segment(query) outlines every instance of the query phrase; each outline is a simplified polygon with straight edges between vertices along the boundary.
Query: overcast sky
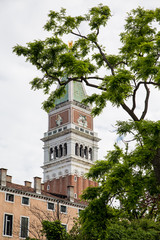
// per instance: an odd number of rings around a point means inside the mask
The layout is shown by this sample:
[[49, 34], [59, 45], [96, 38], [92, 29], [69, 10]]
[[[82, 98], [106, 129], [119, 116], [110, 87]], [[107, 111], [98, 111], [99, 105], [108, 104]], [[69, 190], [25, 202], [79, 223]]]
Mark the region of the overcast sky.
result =
[[[42, 29], [47, 20], [47, 16], [50, 10], [54, 10], [59, 11], [61, 7], [66, 8], [69, 15], [77, 15], [86, 13], [88, 9], [100, 3], [107, 5], [111, 8], [112, 17], [104, 34], [103, 41], [104, 45], [106, 45], [109, 52], [116, 53], [119, 46], [119, 33], [123, 30], [124, 20], [128, 11], [139, 6], [146, 8], [152, 9], [160, 6], [159, 0], [101, 0], [103, 1], [95, 0], [0, 0], [0, 78], [0, 167], [8, 168], [8, 174], [13, 176], [13, 182], [22, 184], [26, 180], [33, 181], [34, 176], [42, 177], [42, 170], [40, 167], [43, 163], [43, 143], [39, 140], [43, 137], [43, 133], [47, 131], [48, 116], [41, 108], [41, 104], [44, 99], [43, 93], [39, 91], [33, 92], [29, 83], [38, 73], [34, 67], [30, 63], [26, 63], [24, 57], [18, 57], [12, 53], [12, 48], [17, 44], [25, 45], [25, 43], [37, 39], [44, 39], [47, 33]], [[109, 105], [98, 118], [94, 121], [95, 130], [99, 135], [102, 140], [99, 144], [99, 159], [103, 159], [106, 154], [107, 150], [111, 149], [117, 137], [114, 132], [114, 125], [116, 120], [123, 119], [127, 119], [127, 115], [120, 109], [118, 110], [114, 109]], [[158, 94], [154, 94], [152, 97], [150, 111], [147, 118], [158, 121], [160, 112], [158, 104], [159, 100]], [[86, 93], [90, 93], [89, 88]]]

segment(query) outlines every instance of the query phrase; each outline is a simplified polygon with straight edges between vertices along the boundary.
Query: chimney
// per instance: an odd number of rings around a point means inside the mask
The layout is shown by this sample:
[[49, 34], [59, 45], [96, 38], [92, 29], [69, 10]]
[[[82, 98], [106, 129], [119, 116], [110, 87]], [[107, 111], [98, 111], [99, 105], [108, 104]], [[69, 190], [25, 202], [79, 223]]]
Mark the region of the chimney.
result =
[[31, 187], [31, 184], [33, 184], [29, 181], [24, 181], [24, 185], [27, 187]]
[[42, 183], [41, 186], [41, 190], [44, 191], [44, 183]]
[[34, 177], [34, 189], [37, 194], [41, 194], [41, 178], [39, 177]]
[[10, 183], [12, 182], [12, 176], [8, 175], [6, 177], [6, 181]]
[[67, 197], [69, 201], [74, 202], [74, 186], [67, 186]]
[[7, 169], [1, 168], [0, 171], [0, 185], [2, 186], [6, 186], [7, 174]]

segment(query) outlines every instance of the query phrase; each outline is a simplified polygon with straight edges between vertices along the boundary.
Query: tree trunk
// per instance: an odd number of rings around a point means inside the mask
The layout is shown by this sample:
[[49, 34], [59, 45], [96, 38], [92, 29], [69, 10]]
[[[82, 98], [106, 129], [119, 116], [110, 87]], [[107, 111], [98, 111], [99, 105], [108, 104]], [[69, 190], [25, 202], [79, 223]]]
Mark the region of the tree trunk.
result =
[[158, 185], [160, 185], [160, 148], [158, 148], [152, 162], [154, 170], [155, 175]]

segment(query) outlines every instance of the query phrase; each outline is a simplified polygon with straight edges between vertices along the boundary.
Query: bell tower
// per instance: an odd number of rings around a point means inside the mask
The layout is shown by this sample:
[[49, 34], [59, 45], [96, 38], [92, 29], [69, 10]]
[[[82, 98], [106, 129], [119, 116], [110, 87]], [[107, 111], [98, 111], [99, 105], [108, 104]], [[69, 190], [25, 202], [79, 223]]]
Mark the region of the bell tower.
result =
[[82, 104], [81, 101], [85, 98], [86, 94], [83, 83], [70, 81], [66, 86], [66, 92], [64, 96], [56, 100], [54, 109], [49, 112], [48, 117], [48, 131], [44, 135], [42, 140], [44, 143], [44, 154], [43, 173], [45, 190], [57, 194], [67, 195], [67, 187], [72, 185], [74, 193], [74, 198], [79, 198], [79, 196], [86, 187], [91, 186], [95, 186], [98, 184], [84, 177], [85, 175], [93, 164], [98, 158], [98, 141], [100, 140], [94, 131], [93, 124], [93, 119], [91, 115], [91, 108]]

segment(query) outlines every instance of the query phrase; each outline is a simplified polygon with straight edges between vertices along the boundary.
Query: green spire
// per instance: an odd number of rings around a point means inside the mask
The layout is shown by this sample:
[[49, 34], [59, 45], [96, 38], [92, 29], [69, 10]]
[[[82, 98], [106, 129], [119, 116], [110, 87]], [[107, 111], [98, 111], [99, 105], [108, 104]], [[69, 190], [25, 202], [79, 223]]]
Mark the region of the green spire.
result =
[[76, 102], [81, 102], [86, 96], [86, 94], [83, 87], [81, 82], [73, 82], [73, 100], [78, 101]]
[[[56, 99], [55, 101], [55, 105], [57, 105], [61, 103], [63, 103], [67, 101], [76, 101], [81, 103], [81, 102], [86, 96], [85, 90], [81, 82], [72, 81], [68, 83], [65, 87], [66, 92], [60, 99]], [[66, 76], [61, 80], [66, 81], [67, 81], [67, 76]]]
[[[65, 87], [66, 92], [62, 97], [55, 100], [55, 105], [57, 105], [61, 103], [65, 102], [69, 100], [68, 86], [68, 83]], [[67, 81], [67, 76], [65, 76], [61, 79], [64, 81]]]

